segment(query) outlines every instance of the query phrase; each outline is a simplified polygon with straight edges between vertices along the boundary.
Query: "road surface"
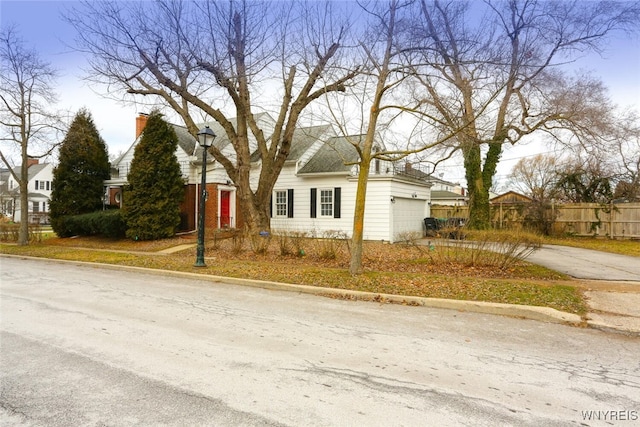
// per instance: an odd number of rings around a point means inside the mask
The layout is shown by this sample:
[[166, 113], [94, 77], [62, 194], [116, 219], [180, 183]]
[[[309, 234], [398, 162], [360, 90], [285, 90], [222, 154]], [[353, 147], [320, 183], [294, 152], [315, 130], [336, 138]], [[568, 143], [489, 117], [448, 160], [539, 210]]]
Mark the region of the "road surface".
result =
[[580, 279], [615, 281], [635, 281], [640, 282], [640, 258], [624, 255], [603, 252], [586, 249], [555, 245], [544, 245], [525, 259], [525, 260]]
[[0, 257], [0, 425], [36, 426], [163, 425], [407, 426], [422, 425], [455, 426], [532, 426], [611, 425], [637, 425], [640, 414], [640, 339], [542, 322], [428, 308], [336, 300], [302, 294], [259, 289], [65, 263]]

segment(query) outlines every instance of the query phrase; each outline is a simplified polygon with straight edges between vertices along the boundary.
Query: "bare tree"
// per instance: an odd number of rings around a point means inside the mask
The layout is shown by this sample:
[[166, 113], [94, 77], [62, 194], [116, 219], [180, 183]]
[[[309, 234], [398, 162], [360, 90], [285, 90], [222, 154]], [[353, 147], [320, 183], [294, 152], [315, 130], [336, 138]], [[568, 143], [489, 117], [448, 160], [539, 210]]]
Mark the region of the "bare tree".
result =
[[372, 161], [393, 163], [442, 143], [452, 135], [442, 135], [426, 143], [420, 138], [411, 138], [411, 132], [398, 133], [397, 128], [414, 128], [418, 125], [422, 128], [433, 127], [432, 121], [421, 121], [423, 114], [420, 103], [408, 103], [406, 96], [410, 89], [411, 70], [406, 52], [414, 0], [389, 0], [385, 1], [363, 1], [358, 4], [365, 15], [359, 20], [361, 33], [358, 42], [358, 50], [353, 54], [363, 71], [347, 90], [347, 96], [342, 100], [332, 97], [327, 98], [327, 109], [333, 122], [357, 154], [357, 161], [343, 159], [346, 165], [357, 165], [358, 176], [351, 242], [350, 274], [359, 274], [363, 272], [362, 262], [366, 197]]
[[463, 156], [470, 203], [470, 227], [487, 228], [490, 224], [489, 191], [505, 143], [515, 144], [529, 135], [545, 134], [564, 139], [567, 131], [581, 142], [598, 140], [610, 130], [606, 119], [612, 109], [604, 88], [598, 80], [585, 75], [570, 77], [563, 66], [585, 52], [600, 51], [608, 37], [617, 30], [635, 31], [638, 27], [639, 11], [638, 2], [606, 2], [513, 0], [476, 2], [420, 0], [421, 13], [416, 21], [415, 50], [421, 52], [420, 62], [416, 62], [416, 71], [421, 80], [421, 86], [415, 96], [431, 104], [432, 114], [440, 118], [440, 122], [452, 129], [462, 129], [457, 138], [455, 147]]
[[537, 201], [545, 201], [553, 198], [556, 191], [558, 177], [557, 172], [557, 163], [556, 156], [539, 154], [531, 157], [525, 157], [519, 160], [513, 168], [511, 172], [510, 183], [526, 195]]
[[615, 178], [615, 173], [612, 168], [612, 164], [602, 157], [594, 156], [589, 156], [581, 157], [578, 155], [565, 160], [558, 165], [558, 180], [557, 184], [559, 199], [564, 202], [581, 203], [598, 203], [605, 204], [610, 202], [613, 196], [612, 185]]
[[[77, 28], [80, 48], [91, 56], [91, 72], [94, 79], [130, 94], [156, 97], [158, 105], [168, 106], [181, 117], [192, 135], [198, 132], [197, 123], [211, 118], [221, 125], [234, 151], [233, 155], [227, 155], [215, 145], [209, 151], [237, 186], [240, 206], [250, 232], [270, 228], [269, 203], [274, 185], [289, 153], [293, 134], [301, 114], [309, 104], [328, 93], [344, 90], [347, 83], [358, 73], [354, 70], [341, 71], [333, 66], [339, 62], [339, 52], [349, 27], [341, 15], [332, 13], [333, 3], [238, 1], [185, 2], [159, 0], [152, 2], [83, 2], [82, 7], [71, 12], [67, 18]], [[275, 113], [275, 127], [267, 128], [256, 119], [257, 114], [265, 111]], [[258, 152], [262, 165], [258, 179], [251, 178], [253, 152]]]
[[622, 122], [618, 129], [620, 130], [615, 146], [620, 163], [618, 167], [619, 173], [617, 179], [617, 184], [615, 188], [614, 197], [633, 201], [640, 200], [640, 118], [636, 112], [631, 111], [624, 115]]
[[18, 244], [25, 245], [29, 244], [28, 231], [29, 212], [28, 201], [28, 177], [29, 159], [43, 157], [51, 153], [55, 146], [53, 142], [55, 132], [61, 130], [61, 115], [51, 109], [57, 98], [53, 88], [56, 72], [49, 64], [41, 60], [36, 51], [28, 48], [19, 36], [15, 27], [11, 26], [0, 31], [0, 62], [2, 69], [0, 76], [0, 140], [8, 150], [18, 149], [21, 165], [18, 173], [11, 163], [9, 151], [1, 150], [0, 157], [7, 166], [19, 186], [21, 215]]

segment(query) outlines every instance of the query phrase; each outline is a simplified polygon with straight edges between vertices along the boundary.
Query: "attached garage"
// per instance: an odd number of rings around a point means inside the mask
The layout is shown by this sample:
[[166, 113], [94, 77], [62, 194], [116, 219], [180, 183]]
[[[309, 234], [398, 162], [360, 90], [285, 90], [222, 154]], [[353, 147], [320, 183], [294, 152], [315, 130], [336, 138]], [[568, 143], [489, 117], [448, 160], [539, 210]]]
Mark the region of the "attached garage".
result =
[[423, 219], [428, 213], [426, 208], [427, 203], [424, 199], [410, 198], [394, 197], [391, 213], [390, 223], [393, 241], [397, 241], [402, 234], [412, 232], [423, 233]]

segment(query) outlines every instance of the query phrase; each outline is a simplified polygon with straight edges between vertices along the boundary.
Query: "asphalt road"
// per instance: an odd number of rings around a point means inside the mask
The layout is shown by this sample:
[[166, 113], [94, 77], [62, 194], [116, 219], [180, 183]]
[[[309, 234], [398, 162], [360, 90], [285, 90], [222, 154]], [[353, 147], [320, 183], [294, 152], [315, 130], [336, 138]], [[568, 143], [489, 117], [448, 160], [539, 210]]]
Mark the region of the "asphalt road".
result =
[[576, 278], [583, 279], [617, 281], [640, 281], [640, 259], [635, 257], [564, 246], [545, 245], [527, 257], [527, 261], [564, 273]]
[[206, 425], [375, 426], [412, 425], [533, 426], [606, 425], [605, 417], [628, 418], [622, 425], [635, 425], [640, 415], [640, 339], [597, 331], [504, 317], [416, 307], [336, 300], [302, 294], [267, 290], [46, 261], [0, 258], [0, 425], [44, 426], [107, 425]]

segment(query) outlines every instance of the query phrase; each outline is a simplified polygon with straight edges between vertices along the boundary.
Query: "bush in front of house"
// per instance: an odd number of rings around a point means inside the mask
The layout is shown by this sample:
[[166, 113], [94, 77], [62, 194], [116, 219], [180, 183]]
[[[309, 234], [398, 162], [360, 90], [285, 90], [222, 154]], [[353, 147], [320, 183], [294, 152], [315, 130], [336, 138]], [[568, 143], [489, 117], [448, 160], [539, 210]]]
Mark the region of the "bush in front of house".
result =
[[91, 213], [64, 217], [60, 219], [60, 232], [55, 233], [60, 237], [83, 236], [98, 235], [111, 238], [120, 238], [125, 236], [126, 230], [126, 225], [122, 217], [120, 209], [113, 209], [111, 210], [99, 211]]
[[53, 231], [59, 236], [70, 235], [65, 229], [65, 218], [97, 211], [103, 206], [104, 188], [104, 180], [110, 177], [110, 167], [106, 145], [99, 133], [88, 110], [80, 110], [75, 117], [60, 147], [59, 156], [59, 163], [53, 172], [53, 185], [50, 204], [50, 220]]
[[173, 127], [163, 120], [159, 112], [155, 111], [150, 114], [140, 140], [135, 149], [128, 177], [128, 184], [125, 188], [122, 212], [124, 220], [127, 226], [126, 236], [135, 240], [155, 240], [174, 236], [181, 222], [180, 213], [180, 206], [185, 194], [181, 168], [175, 153], [178, 145], [178, 139]]

